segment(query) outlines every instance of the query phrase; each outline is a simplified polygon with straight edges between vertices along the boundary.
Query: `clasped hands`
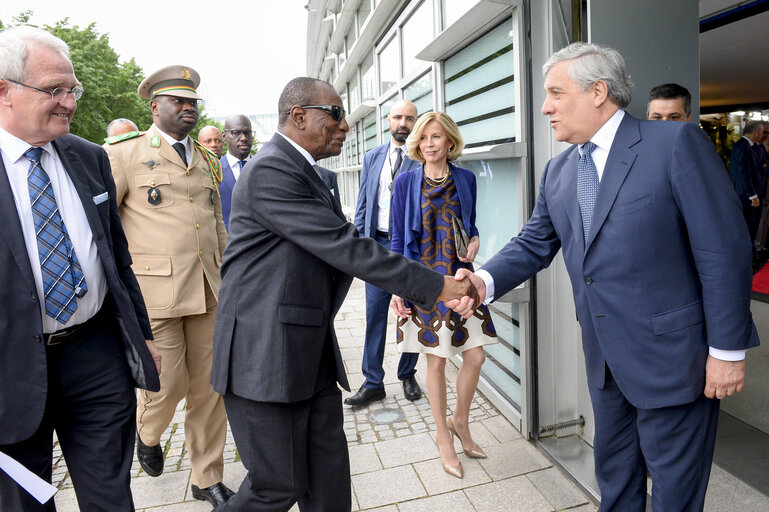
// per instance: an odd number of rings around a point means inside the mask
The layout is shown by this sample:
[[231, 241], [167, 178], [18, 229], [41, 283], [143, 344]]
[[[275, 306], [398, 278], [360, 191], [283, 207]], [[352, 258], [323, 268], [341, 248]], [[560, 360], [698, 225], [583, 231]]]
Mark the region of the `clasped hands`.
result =
[[[473, 315], [475, 307], [483, 303], [486, 293], [485, 282], [467, 269], [459, 269], [455, 276], [445, 276], [442, 290], [438, 297], [438, 301], [443, 301], [445, 305], [467, 319]], [[411, 308], [407, 308], [403, 299], [397, 296], [392, 297], [391, 307], [400, 318], [408, 318], [411, 314]]]

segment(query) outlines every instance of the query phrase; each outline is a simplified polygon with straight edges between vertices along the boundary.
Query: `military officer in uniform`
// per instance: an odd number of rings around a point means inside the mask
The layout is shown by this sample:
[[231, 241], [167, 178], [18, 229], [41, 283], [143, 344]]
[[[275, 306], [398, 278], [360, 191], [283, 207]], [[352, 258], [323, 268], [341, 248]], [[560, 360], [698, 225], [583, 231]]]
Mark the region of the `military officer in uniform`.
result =
[[218, 188], [222, 169], [215, 155], [187, 135], [197, 125], [199, 73], [188, 67], [175, 65], [160, 69], [146, 78], [138, 88], [139, 96], [150, 101], [154, 124], [145, 132], [136, 132], [108, 139], [104, 147], [108, 153], [117, 189], [116, 197], [133, 261], [133, 270], [137, 277], [146, 303], [156, 344], [164, 361], [160, 392], [144, 392], [140, 394], [137, 412], [137, 453], [141, 467], [152, 476], [161, 475], [164, 463], [161, 436], [173, 418], [178, 402], [186, 397], [185, 433], [191, 468], [192, 493], [195, 498], [208, 501], [215, 506], [225, 502], [233, 493], [222, 482], [226, 419], [222, 397], [213, 390], [210, 382], [213, 328], [221, 279], [220, 268], [226, 240]]

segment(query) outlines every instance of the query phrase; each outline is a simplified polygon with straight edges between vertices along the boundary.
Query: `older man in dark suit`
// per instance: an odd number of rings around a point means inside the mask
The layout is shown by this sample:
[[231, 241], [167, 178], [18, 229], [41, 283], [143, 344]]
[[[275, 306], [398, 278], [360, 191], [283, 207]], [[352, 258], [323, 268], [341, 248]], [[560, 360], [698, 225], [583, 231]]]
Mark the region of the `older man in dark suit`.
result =
[[766, 190], [766, 180], [765, 171], [759, 162], [759, 156], [753, 148], [763, 137], [763, 125], [761, 121], [751, 121], [745, 126], [742, 137], [734, 145], [731, 153], [729, 171], [733, 187], [742, 206], [742, 212], [752, 240], [756, 237], [759, 225], [761, 213], [760, 206]]
[[720, 399], [743, 389], [746, 349], [759, 344], [750, 313], [750, 241], [721, 162], [703, 131], [693, 123], [639, 121], [623, 111], [630, 101], [631, 87], [621, 55], [613, 49], [577, 42], [554, 54], [544, 66], [546, 99], [541, 112], [549, 117], [556, 139], [574, 144], [546, 165], [532, 217], [518, 234], [473, 277], [482, 297], [500, 297], [549, 264], [561, 248], [571, 280], [585, 354], [587, 381], [595, 416], [594, 450], [602, 511], [644, 512], [647, 468], [652, 478], [653, 510], [702, 510], [712, 461]]
[[476, 292], [471, 286], [459, 289], [455, 278], [443, 276], [387, 250], [370, 238], [359, 238], [356, 227], [346, 222], [341, 208], [316, 170], [316, 160], [340, 154], [348, 128], [340, 97], [329, 83], [310, 78], [297, 78], [288, 83], [279, 100], [279, 131], [246, 166], [233, 192], [229, 239], [222, 268], [223, 282], [215, 331], [212, 381], [215, 390], [223, 394], [235, 441], [248, 472], [236, 495], [216, 510], [287, 511], [298, 500], [301, 510], [343, 512], [351, 509], [349, 463], [338, 384], [350, 390], [333, 327], [334, 318], [345, 297], [354, 275], [429, 309], [435, 302]]
[[[134, 511], [129, 482], [135, 433], [136, 386], [157, 391], [160, 359], [151, 341], [152, 336], [145, 306], [134, 274], [115, 199], [115, 187], [106, 153], [99, 146], [67, 133], [83, 89], [74, 74], [65, 42], [36, 28], [20, 27], [0, 32], [0, 211], [5, 221], [0, 237], [0, 383], [0, 451], [10, 455], [46, 481], [51, 481], [52, 441], [55, 430], [70, 473], [81, 510]], [[0, 511], [54, 511], [53, 499], [42, 506], [0, 470]]]

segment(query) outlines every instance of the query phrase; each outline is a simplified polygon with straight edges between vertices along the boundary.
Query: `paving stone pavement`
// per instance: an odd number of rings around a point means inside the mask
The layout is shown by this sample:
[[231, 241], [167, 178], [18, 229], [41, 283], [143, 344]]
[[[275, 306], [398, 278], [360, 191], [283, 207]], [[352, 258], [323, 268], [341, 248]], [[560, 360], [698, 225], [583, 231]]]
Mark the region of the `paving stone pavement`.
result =
[[[350, 454], [353, 511], [400, 512], [431, 512], [445, 510], [456, 512], [525, 512], [565, 510], [576, 512], [589, 512], [597, 509], [574, 484], [519, 433], [483, 396], [477, 393], [471, 408], [471, 427], [474, 439], [490, 456], [484, 460], [470, 459], [461, 453], [460, 442], [455, 442], [465, 473], [464, 479], [456, 479], [443, 472], [434, 438], [434, 422], [427, 397], [411, 402], [405, 399], [396, 375], [399, 356], [394, 343], [394, 316], [391, 312], [391, 322], [385, 354], [385, 399], [360, 409], [344, 407], [344, 426]], [[190, 469], [184, 443], [183, 402], [161, 440], [166, 454], [165, 472], [158, 478], [147, 477], [135, 459], [132, 468], [132, 487], [137, 512], [194, 512], [211, 510], [207, 503], [194, 501], [189, 488]], [[353, 393], [362, 383], [361, 363], [365, 325], [365, 295], [363, 283], [356, 279], [334, 324]], [[59, 490], [55, 498], [58, 512], [78, 512], [77, 502], [58, 444], [55, 449], [53, 479]], [[246, 472], [240, 460], [229, 429], [224, 456], [225, 464], [224, 483], [236, 491]], [[447, 401], [450, 411], [456, 403], [455, 384], [457, 368], [447, 364]], [[420, 358], [417, 368], [417, 378], [424, 390], [425, 358]], [[375, 418], [387, 418], [397, 420], [388, 424], [375, 424]], [[343, 398], [351, 395], [343, 391]]]

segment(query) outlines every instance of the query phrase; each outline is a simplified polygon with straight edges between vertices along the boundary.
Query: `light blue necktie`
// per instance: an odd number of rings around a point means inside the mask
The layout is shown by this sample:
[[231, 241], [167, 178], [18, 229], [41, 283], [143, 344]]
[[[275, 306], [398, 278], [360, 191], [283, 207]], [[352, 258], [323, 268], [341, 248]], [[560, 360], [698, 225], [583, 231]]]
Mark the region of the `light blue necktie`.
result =
[[598, 194], [599, 184], [597, 169], [593, 160], [591, 154], [597, 146], [593, 142], [588, 142], [581, 147], [582, 151], [578, 162], [577, 191], [577, 196], [582, 219], [584, 242], [587, 242], [592, 220], [595, 203]]
[[64, 223], [60, 215], [49, 177], [41, 165], [42, 148], [32, 147], [23, 154], [31, 161], [28, 173], [28, 186], [37, 240], [47, 315], [62, 324], [66, 323], [78, 307], [76, 297], [82, 298], [87, 291], [85, 279]]

